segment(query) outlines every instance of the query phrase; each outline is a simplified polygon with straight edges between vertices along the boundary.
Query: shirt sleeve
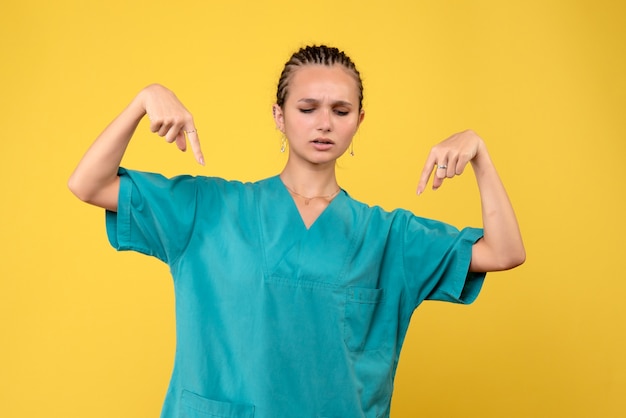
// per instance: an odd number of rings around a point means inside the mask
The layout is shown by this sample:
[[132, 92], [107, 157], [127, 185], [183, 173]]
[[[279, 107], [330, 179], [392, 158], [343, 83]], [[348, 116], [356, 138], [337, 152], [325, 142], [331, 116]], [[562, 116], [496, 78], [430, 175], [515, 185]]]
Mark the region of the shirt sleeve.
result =
[[479, 294], [486, 274], [469, 272], [473, 244], [483, 236], [483, 230], [479, 228], [465, 228], [461, 230], [442, 222], [412, 216], [409, 220], [405, 230], [404, 249], [404, 258], [407, 284], [415, 298], [415, 306], [419, 305], [423, 300], [434, 300], [465, 304], [472, 303]]
[[110, 244], [119, 251], [131, 250], [155, 257], [168, 264], [172, 264], [184, 250], [190, 238], [195, 221], [197, 193], [197, 186], [194, 176], [180, 176], [169, 179], [159, 174], [134, 171], [119, 168], [120, 186], [117, 212], [106, 211], [106, 229]]

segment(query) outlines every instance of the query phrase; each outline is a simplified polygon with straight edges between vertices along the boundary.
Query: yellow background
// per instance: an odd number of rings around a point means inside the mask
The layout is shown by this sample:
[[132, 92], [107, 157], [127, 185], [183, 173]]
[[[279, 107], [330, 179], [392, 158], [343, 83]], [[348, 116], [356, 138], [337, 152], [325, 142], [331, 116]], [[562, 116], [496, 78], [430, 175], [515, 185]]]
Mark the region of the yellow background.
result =
[[124, 162], [128, 166], [172, 175], [183, 172], [252, 180], [278, 173], [285, 160], [270, 109], [279, 72], [292, 51], [308, 43], [330, 43], [346, 50], [358, 64], [364, 78], [366, 119], [355, 141], [355, 158], [344, 157], [339, 164], [340, 183], [357, 199], [388, 208], [401, 207], [460, 226], [480, 223], [479, 202], [471, 173], [447, 183], [441, 190], [415, 197], [417, 179], [430, 146], [458, 130], [472, 127], [484, 137], [516, 207], [527, 247], [528, 261], [518, 270], [490, 275], [480, 299], [471, 307], [426, 303], [415, 313], [398, 372], [392, 408], [393, 417], [626, 417], [626, 284], [624, 271], [625, 201], [626, 6], [614, 0], [448, 1], [248, 1], [134, 1], [24, 0], [0, 5], [0, 108], [2, 203], [0, 210], [0, 417], [157, 417], [171, 371], [174, 347], [173, 293], [167, 268], [156, 260], [131, 253], [117, 254], [106, 242], [102, 211], [77, 202], [66, 188], [67, 177], [91, 141], [146, 83], [159, 82], [171, 87], [194, 114], [208, 162], [204, 169], [150, 133], [143, 122]]

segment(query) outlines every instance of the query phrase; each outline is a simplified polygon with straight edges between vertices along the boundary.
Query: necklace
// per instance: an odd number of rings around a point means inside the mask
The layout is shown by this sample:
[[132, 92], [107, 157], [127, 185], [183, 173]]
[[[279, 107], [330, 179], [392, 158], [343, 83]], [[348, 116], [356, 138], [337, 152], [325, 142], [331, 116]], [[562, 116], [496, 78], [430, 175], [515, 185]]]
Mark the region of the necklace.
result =
[[314, 196], [311, 197], [305, 196], [296, 192], [289, 187], [285, 185], [285, 186], [289, 192], [300, 197], [304, 199], [305, 205], [307, 205], [308, 206], [311, 200], [320, 198], [329, 199], [333, 198], [334, 197], [339, 193], [341, 189], [339, 188], [334, 192], [328, 195], [324, 195]]

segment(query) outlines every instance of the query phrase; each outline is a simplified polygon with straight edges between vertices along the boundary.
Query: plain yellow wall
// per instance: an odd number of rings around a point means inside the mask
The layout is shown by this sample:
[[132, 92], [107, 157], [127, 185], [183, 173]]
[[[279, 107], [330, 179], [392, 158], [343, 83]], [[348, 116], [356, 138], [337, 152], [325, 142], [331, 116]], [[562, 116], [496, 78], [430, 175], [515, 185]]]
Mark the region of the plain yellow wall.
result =
[[413, 193], [429, 146], [458, 130], [472, 127], [485, 138], [517, 210], [528, 251], [528, 262], [518, 270], [490, 275], [481, 297], [470, 308], [427, 302], [415, 314], [400, 363], [392, 409], [393, 417], [611, 417], [626, 417], [626, 279], [624, 272], [625, 201], [626, 5], [615, 0], [447, 1], [271, 1], [132, 1], [27, 0], [0, 5], [0, 173], [2, 180], [0, 215], [0, 417], [157, 417], [171, 371], [174, 347], [173, 293], [167, 268], [155, 259], [111, 250], [105, 236], [102, 211], [79, 203], [66, 188], [67, 177], [90, 142], [145, 84], [158, 81], [173, 88], [194, 114], [208, 160], [205, 169], [150, 134], [142, 123], [124, 165], [171, 175], [185, 172], [251, 180], [278, 173], [284, 161], [270, 109], [280, 68], [293, 50], [308, 43], [330, 43], [346, 50], [358, 64], [364, 78], [366, 119], [356, 138], [354, 158], [343, 157], [339, 168], [340, 183], [358, 199], [388, 208], [401, 207], [460, 226], [480, 224], [480, 211], [475, 185], [470, 173], [420, 197]]

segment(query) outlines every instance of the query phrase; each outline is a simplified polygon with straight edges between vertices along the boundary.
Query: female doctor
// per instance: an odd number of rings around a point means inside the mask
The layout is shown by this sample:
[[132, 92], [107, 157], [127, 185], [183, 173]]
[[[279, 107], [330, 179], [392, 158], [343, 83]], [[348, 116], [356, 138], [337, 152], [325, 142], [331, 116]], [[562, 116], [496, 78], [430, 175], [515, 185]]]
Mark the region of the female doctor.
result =
[[390, 212], [355, 201], [337, 183], [335, 168], [337, 159], [350, 149], [352, 140], [364, 118], [361, 78], [352, 60], [340, 50], [325, 46], [309, 46], [296, 51], [285, 65], [279, 81], [273, 113], [276, 127], [284, 134], [282, 150], [289, 149], [286, 165], [278, 175], [249, 184], [208, 177], [177, 176], [173, 178], [121, 168], [120, 162], [140, 120], [147, 115], [152, 131], [184, 151], [188, 143], [198, 163], [205, 164], [194, 119], [173, 93], [159, 84], [145, 87], [95, 141], [78, 164], [69, 181], [69, 188], [79, 199], [106, 209], [106, 227], [110, 242], [117, 250], [134, 250], [158, 258], [169, 265], [175, 288], [177, 349], [174, 368], [161, 417], [388, 417], [396, 368], [411, 314], [424, 299], [470, 304], [478, 295], [486, 272], [510, 269], [524, 262], [525, 252], [515, 214], [483, 140], [471, 130], [457, 133], [432, 148], [422, 171], [417, 191], [423, 193], [431, 175], [435, 189], [471, 165], [480, 190], [483, 228], [457, 228], [401, 210]]

